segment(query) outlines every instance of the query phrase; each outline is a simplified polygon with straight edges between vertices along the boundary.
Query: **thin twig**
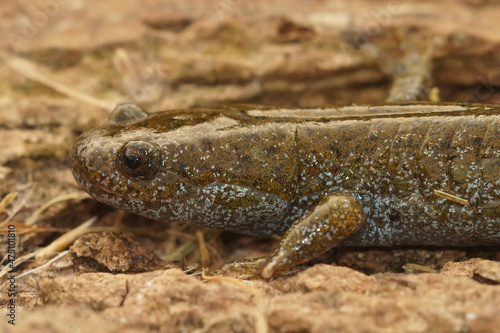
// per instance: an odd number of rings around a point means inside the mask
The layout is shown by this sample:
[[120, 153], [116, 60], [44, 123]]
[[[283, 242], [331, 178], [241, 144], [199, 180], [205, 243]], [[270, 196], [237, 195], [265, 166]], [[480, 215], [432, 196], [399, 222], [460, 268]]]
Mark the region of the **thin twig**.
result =
[[470, 207], [471, 205], [469, 201], [465, 199], [460, 198], [452, 194], [437, 190], [434, 190], [434, 194], [436, 195], [452, 201], [456, 202], [465, 206], [466, 206]]
[[21, 58], [12, 56], [7, 59], [6, 63], [8, 67], [25, 77], [39, 83], [49, 87], [64, 95], [105, 110], [109, 112], [115, 107], [115, 103], [108, 102], [77, 91], [51, 78], [35, 65], [31, 62]]
[[16, 279], [20, 278], [23, 276], [34, 273], [41, 270], [46, 267], [47, 267], [54, 262], [58, 260], [68, 253], [68, 250], [61, 252], [58, 255], [42, 265], [25, 272], [16, 277]]
[[54, 198], [43, 205], [39, 208], [25, 221], [25, 225], [29, 226], [34, 224], [39, 218], [42, 213], [51, 206], [57, 203], [69, 200], [82, 200], [86, 198], [91, 198], [88, 194], [82, 191], [73, 193], [61, 195]]
[[69, 246], [78, 238], [83, 235], [87, 233], [91, 225], [97, 220], [97, 216], [94, 216], [74, 229], [62, 235], [47, 246], [36, 252], [35, 258], [38, 260], [52, 257], [53, 256]]
[[4, 212], [6, 208], [9, 204], [13, 202], [19, 193], [20, 192], [12, 192], [8, 194], [0, 201], [0, 213]]
[[196, 232], [196, 234], [199, 246], [199, 249], [201, 257], [201, 264], [203, 268], [208, 266], [210, 263], [210, 254], [207, 248], [205, 240], [203, 231], [199, 228]]
[[[16, 267], [30, 259], [34, 257], [37, 259], [41, 259], [48, 258], [53, 256], [71, 244], [75, 240], [80, 236], [86, 233], [88, 228], [97, 220], [97, 217], [93, 217], [85, 222], [81, 224], [81, 225], [58, 238], [46, 247], [18, 258], [14, 262], [13, 267]], [[6, 274], [12, 269], [10, 265], [6, 265], [0, 272], [0, 278]]]

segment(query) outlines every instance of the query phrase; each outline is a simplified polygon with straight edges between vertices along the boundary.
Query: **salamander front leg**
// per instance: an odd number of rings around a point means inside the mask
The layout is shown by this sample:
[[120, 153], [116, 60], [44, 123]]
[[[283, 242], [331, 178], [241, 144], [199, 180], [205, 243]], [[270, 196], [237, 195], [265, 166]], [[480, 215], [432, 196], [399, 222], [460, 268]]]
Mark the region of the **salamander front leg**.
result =
[[354, 232], [364, 221], [364, 213], [361, 205], [357, 198], [347, 193], [336, 193], [328, 196], [317, 206], [294, 223], [285, 234], [271, 255], [248, 260], [241, 260], [225, 265], [221, 270], [221, 274], [226, 275], [242, 274], [249, 275], [261, 274], [265, 278], [269, 278], [277, 271], [284, 270], [308, 261], [313, 258], [320, 256]]

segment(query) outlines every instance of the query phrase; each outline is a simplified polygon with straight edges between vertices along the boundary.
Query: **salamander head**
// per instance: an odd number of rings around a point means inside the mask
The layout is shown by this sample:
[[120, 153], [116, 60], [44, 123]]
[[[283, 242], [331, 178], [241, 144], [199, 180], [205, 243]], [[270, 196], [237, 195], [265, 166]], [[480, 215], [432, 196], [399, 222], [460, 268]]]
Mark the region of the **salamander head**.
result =
[[[269, 124], [260, 124], [253, 127], [242, 124], [239, 119], [231, 118], [232, 112], [219, 109], [175, 110], [150, 115], [134, 104], [124, 104], [116, 108], [110, 116], [110, 125], [84, 133], [76, 142], [72, 152], [73, 174], [78, 183], [92, 196], [99, 201], [129, 212], [166, 222], [188, 222], [255, 235], [269, 235], [282, 229], [277, 221], [282, 221], [289, 208], [288, 199], [293, 191], [295, 161], [291, 159], [294, 149], [294, 131], [283, 125]], [[262, 153], [272, 149], [272, 154]], [[276, 139], [281, 144], [275, 145]]]
[[[121, 104], [110, 114], [109, 125], [85, 133], [78, 139], [73, 148], [72, 154], [73, 174], [78, 183], [91, 195], [99, 201], [124, 210], [159, 220], [167, 220], [164, 213], [169, 211], [169, 216], [178, 221], [184, 220], [177, 203], [181, 199], [192, 194], [188, 191], [194, 187], [166, 168], [161, 147], [160, 128], [150, 125], [150, 115], [134, 104]], [[177, 216], [171, 212], [178, 212]]]

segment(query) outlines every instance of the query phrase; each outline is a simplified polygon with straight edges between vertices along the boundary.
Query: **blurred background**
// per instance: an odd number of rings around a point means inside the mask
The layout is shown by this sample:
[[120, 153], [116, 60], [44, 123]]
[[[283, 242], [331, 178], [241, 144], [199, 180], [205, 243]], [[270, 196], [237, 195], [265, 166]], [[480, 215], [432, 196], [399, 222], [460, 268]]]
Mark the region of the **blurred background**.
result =
[[[500, 22], [500, 2], [491, 0], [431, 1], [365, 1], [291, 0], [283, 4], [260, 0], [251, 1], [235, 0], [182, 0], [110, 1], [52, 0], [42, 2], [5, 0], [0, 3], [0, 24], [3, 34], [0, 45], [5, 60], [15, 56], [27, 59], [47, 70], [57, 81], [78, 91], [110, 102], [133, 101], [151, 109], [181, 108], [232, 102], [240, 102], [307, 107], [329, 104], [374, 103], [383, 101], [387, 95], [393, 75], [402, 69], [398, 67], [405, 52], [405, 42], [416, 35], [425, 34], [435, 37], [436, 45], [432, 55], [433, 79], [443, 101], [493, 103], [500, 101]], [[53, 103], [65, 97], [53, 90], [23, 77], [6, 66], [0, 67], [2, 103], [18, 99], [34, 98]]]

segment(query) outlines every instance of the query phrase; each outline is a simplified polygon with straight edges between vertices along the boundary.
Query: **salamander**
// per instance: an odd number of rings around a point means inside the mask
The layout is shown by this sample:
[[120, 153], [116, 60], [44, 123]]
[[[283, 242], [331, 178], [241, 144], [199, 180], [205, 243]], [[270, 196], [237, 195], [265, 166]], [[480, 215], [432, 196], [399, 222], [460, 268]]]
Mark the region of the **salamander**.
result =
[[74, 177], [83, 189], [99, 201], [135, 214], [166, 222], [188, 222], [260, 237], [276, 234], [284, 236], [269, 256], [232, 263], [223, 268], [223, 272], [257, 274], [267, 277], [322, 254], [333, 246], [456, 245], [500, 245], [500, 105], [427, 103], [423, 102], [366, 106], [329, 107], [312, 109], [278, 108], [242, 105], [149, 113], [132, 103], [119, 105], [110, 115], [109, 124], [83, 134], [74, 145], [72, 159]]

